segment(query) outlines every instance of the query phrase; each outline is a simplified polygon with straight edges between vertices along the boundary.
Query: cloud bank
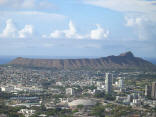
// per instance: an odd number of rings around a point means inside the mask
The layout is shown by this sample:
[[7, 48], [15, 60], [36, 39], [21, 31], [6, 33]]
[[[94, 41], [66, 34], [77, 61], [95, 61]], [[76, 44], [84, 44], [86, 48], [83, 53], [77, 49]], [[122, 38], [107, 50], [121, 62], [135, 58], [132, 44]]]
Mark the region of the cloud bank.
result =
[[101, 7], [112, 10], [118, 12], [123, 13], [125, 17], [126, 24], [124, 25], [130, 28], [133, 28], [135, 33], [137, 36], [139, 40], [155, 39], [156, 35], [154, 31], [156, 31], [156, 1], [154, 0], [84, 0], [83, 3], [87, 4]]
[[92, 29], [89, 34], [85, 34], [83, 35], [79, 34], [75, 26], [72, 21], [69, 21], [68, 28], [69, 29], [61, 30], [56, 30], [51, 33], [49, 34], [51, 35], [42, 35], [42, 37], [47, 38], [55, 38], [53, 39], [57, 38], [61, 38], [65, 39], [63, 38], [72, 39], [89, 39], [96, 40], [107, 39], [110, 33], [109, 34], [109, 30], [106, 30], [103, 28], [98, 24], [96, 25], [96, 29]]
[[84, 0], [85, 5], [86, 4], [89, 4], [102, 7], [110, 9], [116, 11], [127, 13], [141, 13], [145, 15], [152, 16], [156, 18], [155, 14], [156, 10], [156, 6], [155, 8], [156, 1], [154, 0]]
[[156, 32], [156, 23], [152, 21], [145, 17], [127, 17], [126, 15], [125, 19], [126, 21], [125, 26], [130, 27], [128, 28], [133, 28], [135, 33], [136, 33], [137, 36], [139, 40], [150, 40], [155, 39], [156, 35], [155, 30]]
[[3, 31], [2, 32], [1, 34], [0, 32], [0, 38], [24, 38], [31, 37], [33, 34], [33, 26], [31, 25], [25, 25], [25, 27], [23, 29], [19, 30], [17, 28], [13, 22], [12, 19], [8, 19], [6, 22], [6, 25]]
[[31, 36], [33, 33], [33, 27], [30, 25], [25, 25], [25, 27], [18, 32], [19, 38], [25, 38]]
[[108, 38], [109, 34], [109, 30], [104, 30], [98, 23], [96, 26], [96, 29], [91, 30], [90, 37], [92, 39], [96, 39], [96, 40], [104, 38]]
[[[61, 39], [89, 39], [96, 40], [107, 39], [110, 33], [109, 34], [109, 30], [106, 30], [103, 28], [98, 24], [96, 24], [96, 28], [91, 30], [89, 34], [85, 34], [83, 35], [78, 33], [78, 32], [75, 26], [72, 21], [69, 21], [68, 28], [69, 29], [59, 30], [55, 30], [48, 35], [44, 34], [40, 37], [44, 38]], [[34, 27], [32, 25], [28, 24], [25, 25], [24, 28], [20, 29], [17, 28], [12, 19], [8, 19], [6, 22], [6, 25], [2, 32], [0, 34], [0, 38], [24, 38], [33, 37], [33, 35], [35, 31], [34, 32]]]
[[8, 9], [13, 10], [28, 9], [51, 9], [55, 7], [52, 3], [47, 0], [0, 0], [0, 9]]

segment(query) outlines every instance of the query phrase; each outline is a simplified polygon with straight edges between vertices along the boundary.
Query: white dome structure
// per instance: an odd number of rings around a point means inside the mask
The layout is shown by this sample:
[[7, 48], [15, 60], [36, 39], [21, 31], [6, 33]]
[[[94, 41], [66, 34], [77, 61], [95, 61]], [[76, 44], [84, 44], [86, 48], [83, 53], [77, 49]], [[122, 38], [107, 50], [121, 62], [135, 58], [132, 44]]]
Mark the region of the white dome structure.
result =
[[87, 99], [78, 99], [76, 100], [75, 100], [71, 102], [70, 102], [67, 104], [71, 107], [74, 107], [79, 105], [88, 106], [93, 106], [97, 103], [93, 100]]

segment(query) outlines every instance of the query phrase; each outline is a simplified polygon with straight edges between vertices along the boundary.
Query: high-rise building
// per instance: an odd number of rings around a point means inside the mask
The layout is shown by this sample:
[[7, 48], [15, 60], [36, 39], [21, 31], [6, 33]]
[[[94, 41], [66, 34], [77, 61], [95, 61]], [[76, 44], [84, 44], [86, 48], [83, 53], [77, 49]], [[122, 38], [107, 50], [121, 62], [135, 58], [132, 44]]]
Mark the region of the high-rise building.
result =
[[112, 92], [112, 74], [108, 73], [106, 73], [105, 80], [105, 90], [107, 94], [113, 93]]
[[136, 93], [132, 93], [133, 99], [138, 99], [138, 94]]
[[127, 95], [127, 102], [132, 102], [133, 100], [133, 96], [131, 95]]
[[153, 82], [152, 85], [152, 92], [151, 97], [154, 99], [156, 99], [156, 82]]
[[151, 97], [151, 91], [152, 87], [148, 85], [146, 85], [145, 88], [145, 96], [149, 97], [150, 95]]
[[74, 94], [74, 90], [71, 88], [67, 88], [66, 91], [66, 95], [70, 95], [69, 96]]
[[120, 76], [118, 83], [119, 87], [122, 88], [123, 88], [124, 82], [123, 84], [123, 80]]

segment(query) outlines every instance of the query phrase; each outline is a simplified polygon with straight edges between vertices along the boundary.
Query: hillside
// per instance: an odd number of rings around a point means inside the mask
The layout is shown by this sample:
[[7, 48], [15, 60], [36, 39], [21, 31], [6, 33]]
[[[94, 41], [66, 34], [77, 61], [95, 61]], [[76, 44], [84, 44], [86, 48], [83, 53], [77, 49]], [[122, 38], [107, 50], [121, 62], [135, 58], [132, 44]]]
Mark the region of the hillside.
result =
[[10, 62], [9, 64], [14, 65], [18, 65], [30, 67], [35, 67], [50, 68], [67, 69], [67, 68], [71, 69], [84, 68], [94, 68], [99, 69], [97, 68], [110, 69], [144, 69], [148, 70], [148, 69], [152, 70], [156, 69], [156, 66], [149, 62], [138, 57], [135, 57], [132, 52], [125, 52], [127, 53], [123, 53], [118, 56], [112, 56], [104, 57], [93, 59], [35, 59], [25, 58], [19, 57]]

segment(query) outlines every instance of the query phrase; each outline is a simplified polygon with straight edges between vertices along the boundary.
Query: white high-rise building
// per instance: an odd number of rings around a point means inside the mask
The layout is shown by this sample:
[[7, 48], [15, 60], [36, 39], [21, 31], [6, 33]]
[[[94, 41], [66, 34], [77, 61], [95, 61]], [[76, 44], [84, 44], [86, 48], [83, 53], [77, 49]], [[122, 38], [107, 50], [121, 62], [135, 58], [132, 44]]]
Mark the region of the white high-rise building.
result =
[[108, 73], [106, 73], [105, 82], [105, 90], [107, 94], [113, 93], [112, 92], [112, 74]]
[[154, 99], [156, 99], [156, 82], [152, 82], [152, 92], [151, 97]]
[[145, 96], [146, 96], [150, 97], [152, 92], [152, 87], [147, 85], [145, 85]]
[[74, 90], [71, 88], [67, 88], [66, 91], [66, 95], [73, 95], [74, 94]]
[[118, 83], [118, 84], [120, 88], [124, 88], [124, 83], [122, 78], [120, 76]]

